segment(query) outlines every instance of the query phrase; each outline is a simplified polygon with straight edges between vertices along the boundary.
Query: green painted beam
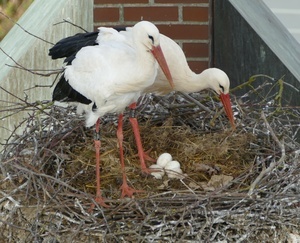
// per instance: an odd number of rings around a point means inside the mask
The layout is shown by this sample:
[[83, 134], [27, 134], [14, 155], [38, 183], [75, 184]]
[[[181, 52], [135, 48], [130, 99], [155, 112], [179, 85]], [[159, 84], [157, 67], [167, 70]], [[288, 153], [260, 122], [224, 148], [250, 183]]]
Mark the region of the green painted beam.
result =
[[[11, 106], [19, 101], [14, 95], [22, 99], [28, 96], [28, 102], [32, 102], [40, 100], [50, 100], [52, 89], [48, 87], [44, 88], [31, 88], [37, 85], [42, 86], [50, 86], [53, 82], [56, 76], [43, 77], [18, 69], [6, 65], [15, 65], [11, 58], [12, 58], [21, 65], [28, 69], [51, 70], [62, 67], [62, 60], [54, 61], [48, 56], [48, 49], [56, 42], [65, 37], [83, 31], [72, 25], [67, 23], [57, 24], [66, 19], [84, 28], [89, 31], [93, 31], [93, 0], [53, 0], [49, 1], [39, 0], [35, 0], [18, 22], [5, 37], [0, 44], [0, 48], [11, 57], [9, 57], [0, 50], [0, 88], [1, 86], [0, 95], [0, 143], [3, 143], [11, 134], [15, 127], [19, 125], [20, 121], [26, 117], [28, 112], [20, 112], [14, 115], [8, 116], [14, 112]], [[22, 132], [22, 127], [20, 127], [19, 132]], [[28, 32], [36, 36], [29, 35]], [[47, 42], [41, 40], [46, 40]]]

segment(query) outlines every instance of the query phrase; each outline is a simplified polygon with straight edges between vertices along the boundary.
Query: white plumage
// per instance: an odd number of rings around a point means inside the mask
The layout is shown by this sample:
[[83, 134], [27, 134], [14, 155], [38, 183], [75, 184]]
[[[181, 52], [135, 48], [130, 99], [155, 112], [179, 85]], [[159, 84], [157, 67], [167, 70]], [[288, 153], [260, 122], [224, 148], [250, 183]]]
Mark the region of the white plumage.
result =
[[[230, 81], [225, 72], [216, 68], [210, 68], [197, 75], [189, 67], [185, 56], [178, 44], [166, 36], [159, 33], [155, 26], [150, 26], [148, 22], [143, 21], [136, 25], [120, 32], [110, 28], [99, 28], [99, 32], [85, 33], [66, 38], [57, 43], [50, 51], [49, 55], [54, 59], [65, 57], [68, 63], [72, 61], [71, 67], [67, 66], [64, 75], [71, 86], [70, 88], [64, 80], [60, 83], [55, 100], [70, 101], [76, 101], [83, 104], [78, 106], [87, 113], [87, 126], [93, 125], [98, 118], [109, 112], [116, 112], [120, 113], [130, 104], [135, 102], [142, 93], [151, 92], [158, 94], [165, 94], [174, 90], [188, 93], [200, 91], [204, 89], [212, 89], [219, 95], [231, 124], [235, 128], [229, 93]], [[133, 126], [138, 148], [142, 170], [147, 171], [144, 159], [147, 158], [142, 147], [136, 119], [131, 117], [130, 120]], [[170, 71], [166, 69], [166, 62], [153, 52], [153, 46], [159, 47], [159, 42], [167, 61]], [[158, 66], [150, 51], [155, 56], [157, 61], [165, 64]], [[132, 191], [128, 190], [125, 195], [131, 195]], [[77, 51], [76, 58], [72, 59]], [[159, 48], [155, 49], [160, 52]], [[173, 86], [172, 77], [174, 81]]]
[[220, 69], [216, 68], [209, 68], [198, 74], [197, 74], [190, 69], [183, 51], [177, 43], [168, 37], [160, 33], [160, 39], [161, 47], [163, 51], [171, 73], [173, 78], [174, 88], [170, 87], [167, 82], [166, 78], [161, 69], [158, 66], [158, 73], [153, 84], [145, 89], [144, 92], [149, 93], [154, 93], [160, 95], [164, 95], [169, 93], [174, 90], [188, 93], [197, 92], [206, 89], [210, 89], [216, 92], [219, 96], [222, 102], [227, 116], [233, 128], [235, 125], [231, 105], [229, 93], [230, 86], [230, 82], [229, 78], [225, 72]]
[[[201, 74], [197, 74], [190, 69], [183, 51], [177, 43], [168, 37], [160, 33], [160, 44], [167, 62], [174, 81], [174, 89], [172, 89], [167, 85], [166, 80], [160, 68], [153, 84], [146, 89], [145, 92], [151, 92], [155, 93], [159, 95], [163, 95], [168, 93], [174, 90], [188, 93], [197, 92], [209, 88], [220, 94], [221, 92], [225, 94], [229, 93], [230, 82], [227, 74], [223, 71], [217, 68], [211, 68], [205, 69]], [[224, 89], [220, 88], [220, 84]]]
[[144, 89], [151, 85], [154, 81], [157, 74], [158, 65], [154, 57], [151, 52], [153, 46], [158, 46], [159, 42], [159, 34], [158, 30], [153, 24], [143, 21], [130, 28], [130, 36], [127, 31], [122, 32], [118, 32], [110, 28], [100, 28], [99, 38], [103, 37], [99, 44], [94, 46], [88, 46], [81, 49], [77, 54], [71, 65], [67, 65], [64, 73], [64, 77], [75, 90], [90, 100], [98, 107], [92, 111], [91, 105], [84, 108], [87, 115], [86, 124], [88, 127], [94, 125], [98, 118], [109, 112], [115, 112], [120, 113], [129, 105], [136, 101], [139, 97]]
[[[204, 89], [211, 89], [219, 95], [231, 124], [234, 128], [235, 127], [229, 94], [230, 82], [226, 73], [217, 68], [210, 68], [205, 70], [199, 74], [194, 73], [189, 67], [183, 51], [177, 43], [168, 37], [160, 33], [160, 44], [163, 51], [173, 78], [174, 83], [174, 87], [171, 87], [167, 81], [162, 69], [158, 66], [158, 72], [153, 84], [148, 87], [143, 91], [144, 93], [151, 92], [161, 95], [166, 94], [174, 90], [189, 93], [194, 92], [198, 92]], [[100, 28], [100, 32], [95, 32], [79, 34], [62, 40], [55, 47], [50, 50], [50, 54], [54, 59], [64, 57], [68, 57], [81, 48], [87, 45], [94, 45], [98, 43], [105, 42], [109, 35], [107, 31], [103, 35]], [[132, 29], [132, 27], [127, 27], [125, 35], [129, 36]], [[110, 31], [114, 35], [118, 32], [115, 30]], [[130, 41], [130, 37], [126, 39]]]
[[[120, 113], [119, 120], [119, 125], [117, 133], [120, 151], [120, 157], [123, 175], [122, 196], [131, 196], [136, 190], [128, 186], [126, 179], [123, 151], [122, 111], [131, 104], [135, 103], [145, 88], [153, 84], [156, 76], [159, 64], [166, 75], [171, 85], [173, 85], [171, 75], [160, 47], [160, 35], [156, 26], [146, 21], [142, 21], [126, 31], [118, 32], [111, 28], [99, 28], [98, 45], [88, 46], [82, 47], [76, 54], [72, 53], [64, 72], [53, 93], [53, 100], [66, 101], [78, 101], [84, 104], [78, 105], [86, 114], [86, 124], [88, 127], [96, 124], [96, 132], [99, 133], [100, 118], [107, 113], [115, 112]], [[95, 141], [96, 155], [96, 168], [97, 190], [95, 201], [103, 206], [107, 206], [101, 195], [100, 184], [100, 141], [97, 134]], [[137, 125], [132, 121], [135, 133], [139, 133]], [[147, 169], [144, 161], [141, 161], [142, 169]]]

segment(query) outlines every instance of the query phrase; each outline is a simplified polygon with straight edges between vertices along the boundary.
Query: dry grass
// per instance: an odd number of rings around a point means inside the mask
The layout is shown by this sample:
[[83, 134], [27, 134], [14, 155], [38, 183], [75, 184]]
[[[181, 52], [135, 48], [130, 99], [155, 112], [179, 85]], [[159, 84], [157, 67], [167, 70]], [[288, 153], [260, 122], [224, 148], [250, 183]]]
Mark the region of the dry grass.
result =
[[[245, 85], [248, 94], [241, 97], [233, 96], [233, 107], [238, 125], [236, 130], [231, 130], [218, 102], [208, 94], [192, 94], [194, 98], [215, 112], [210, 113], [201, 109], [185, 96], [179, 94], [162, 97], [149, 96], [142, 100], [139, 110], [139, 116], [142, 139], [146, 150], [151, 149], [150, 154], [154, 159], [164, 152], [172, 154], [173, 158], [181, 162], [186, 178], [179, 180], [158, 180], [140, 173], [135, 144], [130, 125], [126, 119], [124, 126], [124, 144], [128, 181], [133, 187], [145, 191], [132, 198], [120, 199], [120, 188], [121, 179], [118, 150], [116, 138], [116, 115], [107, 116], [102, 121], [102, 140], [101, 157], [102, 188], [110, 208], [97, 207], [91, 215], [88, 211], [95, 195], [95, 159], [92, 139], [94, 130], [84, 128], [83, 118], [76, 115], [73, 109], [50, 106], [46, 108], [33, 104], [37, 111], [25, 121], [27, 125], [24, 134], [20, 136], [13, 134], [14, 138], [5, 146], [1, 166], [2, 173], [0, 192], [2, 196], [0, 200], [1, 209], [1, 238], [9, 242], [106, 242], [212, 242], [220, 241], [233, 242], [282, 242], [288, 240], [290, 233], [299, 234], [300, 214], [300, 196], [299, 135], [299, 107], [284, 108], [280, 102], [266, 108], [278, 93], [270, 94], [261, 101], [250, 103], [254, 92], [256, 98], [273, 83], [268, 79], [256, 89]], [[233, 176], [232, 180], [220, 187], [208, 188], [212, 175]], [[203, 164], [211, 169], [206, 171], [199, 169]]]

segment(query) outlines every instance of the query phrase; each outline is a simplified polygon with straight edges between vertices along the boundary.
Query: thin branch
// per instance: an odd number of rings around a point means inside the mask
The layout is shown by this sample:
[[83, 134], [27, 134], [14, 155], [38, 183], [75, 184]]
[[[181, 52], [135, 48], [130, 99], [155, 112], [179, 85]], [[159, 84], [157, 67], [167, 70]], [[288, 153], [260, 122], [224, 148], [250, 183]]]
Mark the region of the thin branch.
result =
[[11, 193], [7, 194], [1, 191], [0, 192], [1, 193], [3, 197], [0, 199], [0, 203], [4, 202], [7, 199], [11, 201], [14, 205], [14, 206], [19, 207], [20, 207], [20, 203], [14, 199], [13, 199], [11, 195], [15, 194], [18, 191], [23, 189], [27, 186], [28, 182], [26, 182], [24, 183], [15, 189], [9, 192]]
[[192, 97], [188, 94], [183, 92], [179, 92], [179, 93], [189, 100], [191, 101], [198, 106], [204, 110], [210, 113], [212, 113], [212, 111], [207, 107], [202, 104], [197, 100]]
[[23, 27], [11, 18], [2, 12], [0, 10], [0, 14], [4, 16], [4, 17], [8, 19], [20, 28], [26, 33], [40, 40], [49, 44], [55, 45], [54, 44], [54, 43], [48, 41], [44, 39], [43, 39], [40, 37], [31, 33], [28, 31]]
[[[40, 71], [44, 71], [49, 73], [43, 73], [39, 72], [38, 73], [36, 69], [30, 69], [26, 68], [23, 66], [17, 63], [16, 62], [17, 66], [10, 65], [8, 64], [4, 64], [7, 66], [13, 68], [15, 68], [23, 70], [33, 74], [36, 75], [47, 77], [48, 77], [54, 74], [59, 74], [63, 72], [63, 68], [59, 69], [47, 70], [37, 70]], [[12, 59], [11, 56], [10, 58]]]
[[89, 32], [82, 27], [76, 24], [75, 24], [68, 20], [64, 19], [62, 19], [64, 20], [55, 24], [54, 25], [54, 26], [60, 24], [66, 23], [71, 24], [71, 25], [76, 27], [82, 30], [86, 33]]
[[261, 112], [261, 116], [265, 123], [267, 128], [271, 135], [273, 139], [281, 149], [281, 157], [277, 162], [275, 161], [270, 164], [268, 168], [266, 168], [264, 167], [261, 172], [254, 181], [251, 185], [249, 190], [248, 195], [250, 196], [253, 194], [254, 190], [259, 182], [261, 181], [263, 177], [269, 173], [275, 168], [285, 161], [285, 157], [286, 157], [284, 144], [280, 142], [272, 128], [267, 120], [265, 115], [263, 111]]
[[52, 70], [51, 69], [49, 73], [43, 73], [37, 72], [33, 70], [26, 68], [20, 64], [11, 56], [0, 47], [0, 50], [16, 64], [16, 66], [11, 65], [7, 64], [4, 64], [9, 67], [16, 68], [23, 70], [24, 70], [35, 75], [43, 76], [47, 77], [52, 75], [54, 74], [58, 74], [62, 72], [64, 70], [62, 69]]

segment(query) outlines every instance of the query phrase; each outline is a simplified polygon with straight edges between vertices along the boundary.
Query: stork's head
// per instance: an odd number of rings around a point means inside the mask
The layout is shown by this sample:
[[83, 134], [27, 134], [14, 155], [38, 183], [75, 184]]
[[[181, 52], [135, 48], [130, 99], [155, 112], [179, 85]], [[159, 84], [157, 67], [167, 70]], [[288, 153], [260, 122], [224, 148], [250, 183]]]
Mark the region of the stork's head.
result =
[[136, 24], [135, 24], [133, 28], [132, 28], [135, 34], [134, 34], [137, 39], [142, 42], [142, 44], [148, 48], [150, 50], [154, 47], [159, 46], [160, 44], [160, 34], [158, 29], [155, 25], [148, 21], [141, 21]]
[[222, 102], [227, 116], [233, 128], [235, 128], [235, 126], [231, 104], [229, 93], [230, 83], [229, 79], [226, 73], [223, 71], [217, 68], [210, 68], [202, 72], [206, 72], [207, 77], [209, 81], [209, 87], [213, 90], [218, 94], [220, 99]]
[[146, 47], [146, 50], [151, 52], [157, 61], [163, 71], [169, 82], [172, 88], [174, 87], [174, 83], [168, 66], [161, 48], [160, 45], [160, 34], [158, 29], [155, 25], [150, 22], [146, 21], [141, 21], [134, 25], [132, 29], [134, 34], [133, 38], [134, 38], [136, 42], [140, 42], [142, 45]]
[[229, 93], [230, 83], [229, 79], [226, 73], [223, 71], [217, 68], [210, 68], [205, 70], [204, 69], [203, 73], [208, 81], [208, 86], [218, 94], [218, 95], [223, 94], [227, 94]]

